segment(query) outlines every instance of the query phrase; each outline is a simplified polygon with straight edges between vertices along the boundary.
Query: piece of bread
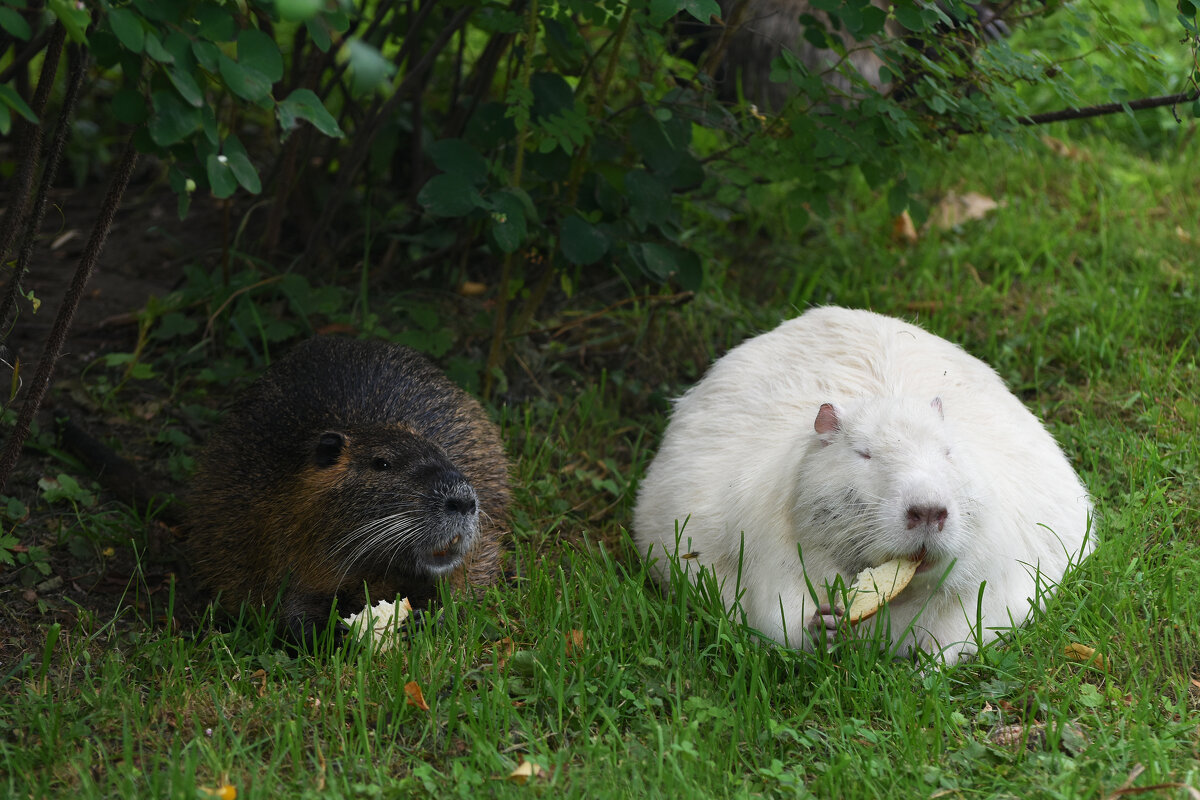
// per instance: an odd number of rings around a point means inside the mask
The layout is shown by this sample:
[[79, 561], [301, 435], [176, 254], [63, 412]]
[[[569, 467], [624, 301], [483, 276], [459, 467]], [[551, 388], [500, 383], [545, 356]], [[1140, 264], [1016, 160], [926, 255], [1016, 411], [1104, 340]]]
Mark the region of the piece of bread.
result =
[[400, 637], [398, 632], [413, 609], [406, 596], [394, 602], [381, 601], [345, 618], [345, 622], [351, 629], [353, 634], [363, 640], [373, 642], [376, 652], [384, 652], [396, 644]]
[[913, 578], [920, 562], [905, 558], [898, 558], [886, 562], [876, 567], [865, 569], [856, 576], [848, 591], [849, 605], [845, 612], [845, 616], [852, 625], [873, 616], [883, 604], [889, 601], [901, 592]]

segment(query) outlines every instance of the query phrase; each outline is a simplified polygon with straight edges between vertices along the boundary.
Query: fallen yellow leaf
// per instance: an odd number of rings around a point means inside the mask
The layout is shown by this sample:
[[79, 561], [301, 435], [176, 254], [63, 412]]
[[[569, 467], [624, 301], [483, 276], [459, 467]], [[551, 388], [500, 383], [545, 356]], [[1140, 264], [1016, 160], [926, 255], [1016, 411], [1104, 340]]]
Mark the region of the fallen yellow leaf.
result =
[[981, 219], [1001, 205], [996, 200], [976, 192], [970, 192], [960, 195], [950, 190], [940, 201], [930, 217], [930, 223], [940, 229], [949, 229], [969, 221]]
[[237, 794], [236, 786], [226, 784], [216, 788], [200, 786], [196, 788], [202, 795], [220, 800], [236, 800]]
[[528, 761], [523, 760], [509, 775], [507, 779], [515, 783], [523, 785], [531, 778], [539, 776], [543, 774], [544, 770], [538, 765]]
[[907, 210], [905, 210], [899, 215], [893, 218], [892, 229], [892, 237], [894, 241], [904, 244], [915, 244], [918, 240], [918, 234], [914, 224]]
[[423, 711], [428, 711], [431, 709], [424, 699], [422, 689], [416, 681], [410, 681], [403, 686], [407, 704], [415, 706]]
[[1096, 652], [1095, 648], [1084, 644], [1072, 642], [1067, 645], [1064, 649], [1064, 655], [1070, 660], [1080, 662], [1086, 664], [1094, 664], [1104, 671], [1109, 671], [1109, 664], [1103, 655]]
[[566, 645], [565, 652], [568, 657], [584, 651], [585, 636], [581, 630], [573, 629], [568, 632], [566, 639]]

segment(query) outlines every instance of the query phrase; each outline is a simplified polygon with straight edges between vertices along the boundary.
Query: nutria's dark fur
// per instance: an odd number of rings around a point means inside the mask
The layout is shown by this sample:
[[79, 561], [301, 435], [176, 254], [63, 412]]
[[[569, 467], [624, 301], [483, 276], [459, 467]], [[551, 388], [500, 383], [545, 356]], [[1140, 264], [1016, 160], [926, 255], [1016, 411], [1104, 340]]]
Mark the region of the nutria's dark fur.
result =
[[507, 536], [508, 466], [498, 431], [479, 404], [415, 351], [386, 342], [320, 337], [301, 344], [267, 370], [233, 406], [204, 451], [189, 494], [186, 530], [195, 573], [228, 610], [244, 603], [271, 604], [283, 589], [280, 612], [289, 634], [304, 639], [326, 622], [335, 595], [341, 615], [359, 610], [364, 604], [364, 581], [373, 600], [405, 595], [419, 609], [435, 596], [440, 577], [457, 586], [484, 586], [498, 579], [501, 542]]

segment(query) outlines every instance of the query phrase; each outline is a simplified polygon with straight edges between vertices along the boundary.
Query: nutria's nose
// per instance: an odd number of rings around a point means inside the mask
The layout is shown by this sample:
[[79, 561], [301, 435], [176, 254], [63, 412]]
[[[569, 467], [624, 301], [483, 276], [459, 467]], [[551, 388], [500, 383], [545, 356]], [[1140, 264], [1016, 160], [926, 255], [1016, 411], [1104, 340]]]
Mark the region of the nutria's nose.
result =
[[943, 529], [949, 513], [945, 507], [937, 506], [912, 506], [907, 509], [907, 528], [911, 530], [920, 526], [935, 527], [940, 531]]
[[476, 513], [477, 507], [475, 491], [467, 483], [459, 483], [446, 492], [443, 498], [443, 507], [445, 512], [449, 514], [471, 515]]

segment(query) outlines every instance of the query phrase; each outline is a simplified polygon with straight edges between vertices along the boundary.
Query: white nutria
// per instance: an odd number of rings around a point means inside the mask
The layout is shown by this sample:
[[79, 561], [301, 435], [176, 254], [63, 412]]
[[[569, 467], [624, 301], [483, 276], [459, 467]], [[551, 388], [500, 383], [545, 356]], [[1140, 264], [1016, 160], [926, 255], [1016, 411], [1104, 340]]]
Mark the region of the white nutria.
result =
[[849, 636], [828, 604], [828, 588], [840, 576], [847, 585], [859, 571], [900, 556], [923, 560], [915, 579], [877, 618], [901, 652], [917, 647], [953, 663], [1027, 617], [1034, 599], [1058, 584], [1066, 568], [1094, 549], [1089, 495], [1052, 437], [987, 365], [956, 346], [911, 324], [867, 311], [827, 307], [814, 309], [734, 348], [677, 402], [660, 448], [641, 485], [632, 523], [639, 551], [657, 559], [655, 570], [664, 583], [673, 557], [694, 582], [701, 567], [714, 573], [728, 609], [739, 600], [749, 625], [780, 642], [811, 649], [820, 627]]

